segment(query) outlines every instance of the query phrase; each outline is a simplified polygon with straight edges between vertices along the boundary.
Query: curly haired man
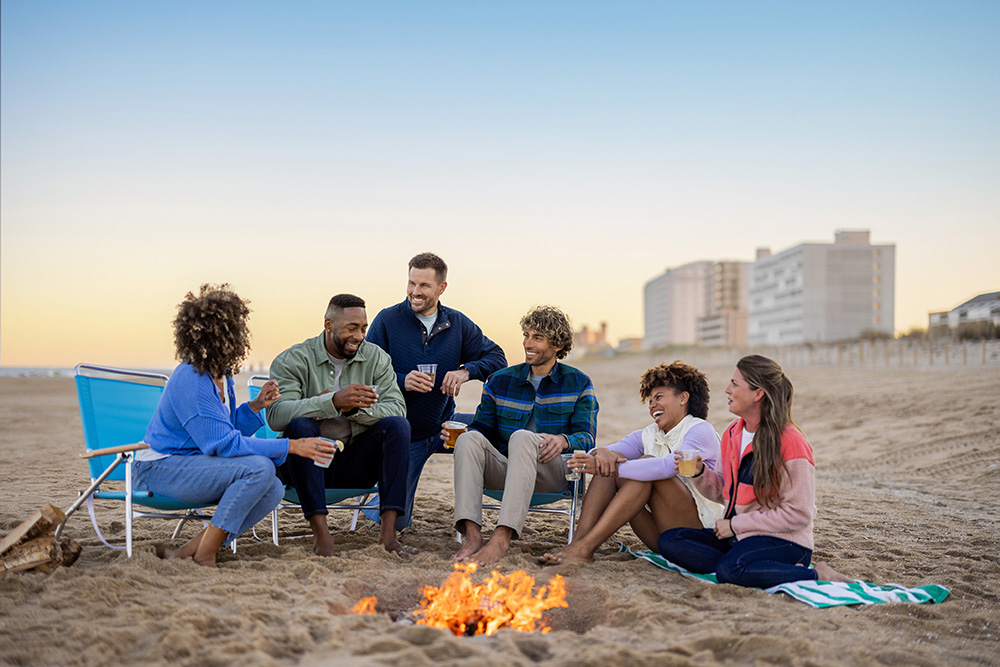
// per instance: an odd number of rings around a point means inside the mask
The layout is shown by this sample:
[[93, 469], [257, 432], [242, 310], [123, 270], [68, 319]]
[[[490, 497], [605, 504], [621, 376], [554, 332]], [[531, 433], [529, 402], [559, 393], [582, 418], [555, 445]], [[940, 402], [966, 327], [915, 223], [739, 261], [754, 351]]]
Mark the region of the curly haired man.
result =
[[[598, 405], [591, 379], [579, 370], [560, 362], [572, 349], [573, 333], [568, 318], [556, 307], [542, 306], [534, 309], [521, 319], [525, 362], [496, 372], [487, 379], [475, 418], [468, 431], [457, 438], [454, 459], [455, 497], [455, 527], [464, 537], [463, 545], [452, 559], [473, 561], [486, 566], [506, 556], [511, 540], [521, 534], [533, 492], [563, 492], [568, 486], [565, 477], [567, 469], [559, 454], [571, 450], [587, 451], [594, 446]], [[504, 489], [497, 527], [488, 543], [481, 536], [483, 488]]]

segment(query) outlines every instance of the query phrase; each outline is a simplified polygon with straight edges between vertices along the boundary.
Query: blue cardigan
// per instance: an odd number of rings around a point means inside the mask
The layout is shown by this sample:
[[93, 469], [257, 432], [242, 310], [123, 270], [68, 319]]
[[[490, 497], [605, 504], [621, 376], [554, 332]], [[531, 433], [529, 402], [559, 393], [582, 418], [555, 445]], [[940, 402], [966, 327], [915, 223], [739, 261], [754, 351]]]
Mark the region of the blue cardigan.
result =
[[280, 466], [288, 454], [288, 438], [268, 439], [250, 438], [264, 423], [260, 415], [255, 413], [246, 402], [235, 409], [234, 379], [227, 377], [228, 406], [221, 402], [217, 385], [208, 374], [202, 375], [190, 364], [182, 363], [174, 371], [167, 383], [154, 415], [146, 431], [144, 442], [159, 454], [186, 455], [200, 454], [222, 457], [234, 457], [250, 455], [264, 455]]
[[[470, 375], [470, 380], [484, 381], [494, 372], [507, 366], [507, 361], [502, 349], [483, 334], [480, 328], [462, 313], [439, 303], [436, 323], [424, 342], [422, 326], [406, 299], [401, 303], [381, 310], [371, 324], [365, 339], [380, 347], [390, 355], [399, 386], [403, 392], [413, 442], [439, 435], [442, 423], [453, 416], [455, 407], [454, 399], [442, 393], [440, 388], [444, 375], [464, 364]], [[405, 376], [422, 363], [438, 364], [434, 388], [430, 393], [405, 391], [404, 386]]]

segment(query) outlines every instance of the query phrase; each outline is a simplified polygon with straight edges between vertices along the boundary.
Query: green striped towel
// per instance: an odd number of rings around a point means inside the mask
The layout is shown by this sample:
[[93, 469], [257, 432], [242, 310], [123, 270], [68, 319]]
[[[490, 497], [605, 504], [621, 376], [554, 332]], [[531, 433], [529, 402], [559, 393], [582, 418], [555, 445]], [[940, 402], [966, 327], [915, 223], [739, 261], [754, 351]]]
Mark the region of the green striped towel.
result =
[[[938, 603], [943, 602], [950, 593], [948, 589], [935, 585], [929, 585], [907, 588], [896, 584], [878, 585], [858, 580], [850, 583], [804, 580], [804, 581], [782, 584], [764, 590], [770, 594], [782, 592], [815, 608], [861, 604], [867, 605], [894, 602], [907, 602], [918, 603], [931, 602]], [[669, 561], [654, 551], [633, 551], [619, 541], [619, 551], [649, 562], [660, 568], [672, 571], [712, 584], [718, 583], [715, 573], [699, 574], [691, 572]]]

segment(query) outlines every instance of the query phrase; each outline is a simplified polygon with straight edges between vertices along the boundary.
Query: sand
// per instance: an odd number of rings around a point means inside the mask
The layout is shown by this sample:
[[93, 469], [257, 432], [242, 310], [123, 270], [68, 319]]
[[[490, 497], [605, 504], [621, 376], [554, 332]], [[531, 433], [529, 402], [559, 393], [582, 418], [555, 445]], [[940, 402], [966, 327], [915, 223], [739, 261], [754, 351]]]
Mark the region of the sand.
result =
[[[401, 623], [418, 604], [420, 586], [440, 584], [452, 570], [448, 558], [457, 547], [451, 525], [451, 458], [435, 454], [426, 468], [418, 496], [417, 520], [402, 540], [421, 551], [407, 563], [379, 548], [374, 525], [362, 519], [357, 533], [348, 532], [348, 513], [332, 514], [338, 555], [327, 560], [310, 554], [310, 539], [286, 540], [278, 547], [243, 536], [237, 554], [223, 553], [218, 571], [156, 557], [170, 541], [171, 523], [151, 520], [137, 521], [135, 556], [104, 548], [97, 540], [84, 511], [72, 518], [65, 533], [85, 545], [80, 562], [51, 574], [14, 574], [0, 580], [0, 663], [17, 665], [168, 664], [395, 664], [756, 665], [1000, 664], [1000, 466], [1000, 373], [995, 369], [842, 369], [793, 367], [786, 369], [796, 386], [796, 418], [814, 447], [817, 466], [816, 558], [848, 574], [878, 583], [941, 584], [952, 592], [941, 605], [900, 604], [815, 610], [787, 597], [727, 585], [710, 586], [619, 555], [610, 543], [599, 549], [594, 563], [541, 568], [534, 557], [566, 541], [566, 518], [534, 515], [528, 521], [537, 532], [515, 543], [500, 570], [526, 569], [544, 583], [557, 572], [567, 579], [569, 608], [548, 612], [553, 631], [547, 636], [503, 631], [492, 637], [458, 638], [445, 631]], [[2, 482], [0, 489], [0, 532], [8, 531], [44, 502], [67, 508], [87, 482], [86, 466], [76, 457], [83, 441], [72, 379], [65, 378], [1, 378], [0, 383]], [[606, 445], [649, 421], [635, 395], [636, 379], [652, 359], [642, 356], [576, 363], [593, 377], [601, 404], [598, 442]], [[719, 431], [730, 421], [723, 391], [732, 366], [706, 366], [713, 392], [710, 420]], [[288, 512], [279, 522], [283, 538], [307, 532], [302, 517]], [[379, 615], [360, 617], [347, 612], [355, 601], [377, 595]], [[103, 512], [101, 526], [115, 540], [123, 540], [122, 515]], [[636, 548], [639, 540], [626, 528], [615, 537]], [[476, 390], [463, 393], [464, 407], [476, 404]], [[258, 526], [269, 536], [269, 519]]]

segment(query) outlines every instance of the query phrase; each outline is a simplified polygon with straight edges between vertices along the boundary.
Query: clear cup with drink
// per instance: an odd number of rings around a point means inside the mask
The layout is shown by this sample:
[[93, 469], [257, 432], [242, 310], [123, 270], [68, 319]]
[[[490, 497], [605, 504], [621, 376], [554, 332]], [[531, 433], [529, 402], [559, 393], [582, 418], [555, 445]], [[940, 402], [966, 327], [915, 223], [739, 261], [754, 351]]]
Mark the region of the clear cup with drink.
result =
[[569, 464], [574, 455], [573, 453], [564, 453], [560, 455], [564, 463], [567, 467], [567, 471], [564, 478], [568, 481], [576, 481], [581, 479], [581, 473], [579, 469], [570, 467]]
[[675, 452], [678, 457], [678, 474], [685, 477], [692, 477], [696, 475], [698, 471], [698, 459], [699, 451], [683, 450], [679, 450]]
[[444, 426], [449, 435], [447, 441], [445, 441], [444, 446], [447, 449], [454, 449], [458, 436], [468, 430], [467, 424], [459, 421], [445, 421]]
[[437, 364], [418, 364], [417, 369], [420, 372], [430, 376], [430, 380], [433, 386], [436, 378], [436, 374]]

